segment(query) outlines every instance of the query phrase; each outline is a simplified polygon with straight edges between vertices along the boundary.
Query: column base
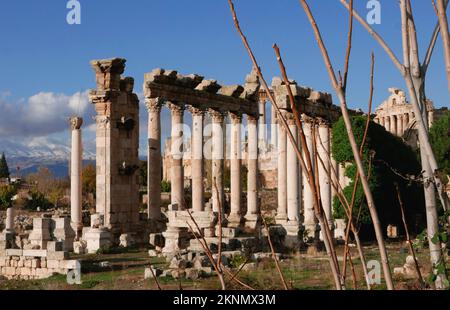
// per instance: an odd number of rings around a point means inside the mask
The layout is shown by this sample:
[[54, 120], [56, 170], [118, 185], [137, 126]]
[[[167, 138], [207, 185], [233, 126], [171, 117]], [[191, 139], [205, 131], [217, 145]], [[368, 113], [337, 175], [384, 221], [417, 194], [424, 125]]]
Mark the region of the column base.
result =
[[256, 229], [261, 226], [261, 216], [258, 214], [247, 214], [245, 217], [245, 228]]
[[109, 230], [105, 228], [91, 228], [86, 231], [86, 232], [83, 238], [86, 242], [87, 252], [90, 254], [97, 253], [98, 250], [102, 249], [106, 249], [110, 247], [112, 243], [111, 240], [112, 236]]
[[317, 223], [306, 223], [304, 224], [305, 228], [304, 235], [305, 241], [310, 242], [319, 240], [320, 229], [320, 225]]
[[284, 242], [284, 246], [288, 248], [298, 249], [302, 246], [304, 242], [303, 238], [304, 228], [299, 221], [293, 221], [285, 220], [283, 223], [280, 219], [279, 221], [281, 226], [286, 230], [286, 234]]
[[164, 232], [162, 234], [165, 240], [164, 248], [162, 250], [163, 255], [168, 256], [176, 255], [178, 253], [182, 250], [188, 248], [189, 244], [190, 237], [187, 229], [185, 228], [172, 227], [168, 227], [168, 229]]
[[230, 214], [228, 218], [227, 217], [228, 225], [227, 225], [228, 227], [237, 228], [242, 227], [243, 225], [244, 218], [240, 215], [236, 214]]

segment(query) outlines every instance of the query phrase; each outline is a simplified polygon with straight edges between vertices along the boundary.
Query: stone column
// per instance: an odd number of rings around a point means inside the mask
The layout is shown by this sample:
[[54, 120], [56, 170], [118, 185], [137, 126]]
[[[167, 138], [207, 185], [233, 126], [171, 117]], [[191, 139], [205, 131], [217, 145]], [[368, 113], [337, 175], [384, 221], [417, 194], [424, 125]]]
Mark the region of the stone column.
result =
[[320, 122], [318, 132], [319, 139], [317, 139], [318, 156], [319, 156], [325, 166], [325, 169], [321, 163], [317, 163], [318, 166], [319, 176], [320, 191], [322, 204], [330, 229], [332, 229], [333, 223], [332, 215], [331, 184], [330, 174], [331, 164], [329, 159], [330, 149], [330, 134], [328, 124], [325, 122]]
[[162, 101], [158, 99], [148, 99], [146, 103], [148, 110], [148, 173], [147, 177], [148, 197], [148, 218], [154, 220], [161, 219], [161, 163], [162, 159], [161, 152], [161, 122], [160, 117], [162, 105]]
[[7, 209], [6, 219], [5, 224], [5, 230], [7, 233], [11, 233], [14, 232], [14, 222], [15, 212], [14, 207], [11, 207]]
[[277, 145], [278, 133], [278, 125], [277, 114], [275, 109], [272, 105], [271, 108], [271, 144], [272, 144], [274, 149], [276, 149]]
[[[299, 178], [298, 159], [297, 154], [293, 145], [290, 139], [288, 137], [287, 142], [287, 162], [286, 166], [287, 174], [287, 215], [288, 221], [299, 222], [300, 216], [300, 207], [299, 184]], [[298, 130], [294, 119], [291, 115], [288, 119], [289, 128], [293, 136], [297, 144], [298, 138]]]
[[224, 210], [224, 186], [223, 182], [224, 176], [224, 132], [224, 114], [221, 112], [213, 110], [210, 110], [210, 114], [212, 118], [212, 191], [213, 211], [218, 213], [220, 205], [222, 208], [222, 215]]
[[396, 116], [397, 122], [397, 129], [396, 131], [398, 136], [401, 137], [403, 134], [403, 120], [402, 115], [398, 115]]
[[203, 128], [204, 110], [192, 107], [191, 111], [193, 119], [192, 123], [193, 129], [192, 135], [191, 150], [191, 163], [192, 185], [192, 207], [193, 211], [204, 211], [204, 176], [203, 153]]
[[[314, 200], [313, 193], [305, 173], [303, 176], [303, 187], [304, 191], [303, 195], [304, 209], [304, 222], [305, 228], [309, 237], [314, 238], [316, 229], [316, 222], [314, 213], [314, 209], [313, 200]], [[314, 129], [312, 124], [310, 120], [304, 120], [304, 131], [306, 139], [307, 145], [311, 156], [313, 153], [313, 133]], [[303, 151], [303, 155], [306, 163], [306, 155]], [[314, 161], [312, 157], [313, 167], [314, 170]]]
[[258, 135], [257, 131], [258, 117], [248, 115], [247, 121], [248, 131], [248, 160], [247, 193], [247, 203], [246, 226], [251, 228], [255, 228], [258, 221], [259, 213], [258, 186]]
[[264, 101], [260, 101], [259, 104], [259, 115], [260, 113], [259, 122], [259, 145], [260, 149], [264, 149], [266, 145], [266, 111], [265, 113], [266, 102]]
[[184, 104], [178, 104], [170, 103], [169, 107], [171, 111], [172, 124], [171, 137], [171, 155], [172, 159], [171, 170], [171, 205], [177, 205], [179, 209], [185, 209], [184, 192], [184, 179], [183, 156], [183, 128]]
[[242, 192], [241, 179], [241, 157], [242, 159], [241, 150], [241, 127], [242, 115], [238, 114], [230, 113], [232, 123], [231, 130], [231, 144], [230, 165], [231, 197], [231, 209], [229, 218], [228, 218], [230, 227], [235, 227], [240, 226], [242, 218], [241, 209], [241, 196]]
[[287, 135], [285, 129], [280, 126], [278, 133], [278, 168], [277, 170], [278, 176], [277, 182], [278, 186], [277, 191], [278, 197], [277, 220], [286, 221], [287, 219], [287, 142]]
[[397, 135], [397, 128], [396, 117], [392, 115], [390, 117], [390, 130], [389, 130], [393, 135]]
[[381, 120], [381, 125], [386, 128], [385, 119], [385, 117], [382, 117]]
[[83, 119], [79, 117], [74, 117], [70, 119], [71, 129], [71, 199], [71, 223], [72, 227], [77, 234], [77, 237], [80, 237], [81, 231], [83, 227], [82, 218], [82, 140], [81, 127], [83, 123]]
[[408, 113], [404, 113], [402, 119], [403, 117], [403, 132], [404, 132], [408, 129], [409, 121], [409, 115]]
[[428, 121], [429, 127], [430, 129], [433, 124], [434, 122], [434, 111], [428, 111]]
[[391, 120], [389, 116], [387, 116], [383, 119], [385, 119], [385, 126], [384, 126], [386, 130], [386, 131], [391, 132], [391, 128], [390, 125], [391, 127], [390, 123], [391, 125]]

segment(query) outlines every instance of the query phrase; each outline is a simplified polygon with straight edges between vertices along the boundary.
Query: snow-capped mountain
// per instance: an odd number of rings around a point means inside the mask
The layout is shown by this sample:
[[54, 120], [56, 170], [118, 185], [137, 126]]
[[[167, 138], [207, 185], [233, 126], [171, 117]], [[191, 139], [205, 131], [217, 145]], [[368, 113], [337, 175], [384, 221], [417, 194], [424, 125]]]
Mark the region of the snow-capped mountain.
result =
[[[70, 155], [70, 148], [65, 141], [59, 141], [47, 138], [32, 138], [32, 139], [20, 141], [13, 141], [9, 139], [0, 139], [0, 151], [5, 153], [11, 174], [22, 177], [37, 171], [39, 167], [46, 167], [51, 170], [56, 177], [63, 177], [68, 176]], [[95, 153], [85, 149], [83, 155], [84, 161], [89, 162], [95, 161]]]

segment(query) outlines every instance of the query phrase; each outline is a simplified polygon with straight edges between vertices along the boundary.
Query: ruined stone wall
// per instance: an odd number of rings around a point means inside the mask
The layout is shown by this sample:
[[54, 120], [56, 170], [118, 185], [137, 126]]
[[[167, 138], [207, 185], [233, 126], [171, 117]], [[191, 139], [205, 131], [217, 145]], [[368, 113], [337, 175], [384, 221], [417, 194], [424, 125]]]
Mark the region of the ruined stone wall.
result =
[[74, 260], [66, 260], [67, 252], [55, 252], [51, 253], [46, 250], [32, 250], [8, 249], [0, 257], [0, 275], [1, 275], [9, 279], [20, 279], [24, 280], [39, 279], [44, 279], [50, 277], [54, 274], [67, 274], [70, 270], [74, 270], [78, 268], [78, 261]]

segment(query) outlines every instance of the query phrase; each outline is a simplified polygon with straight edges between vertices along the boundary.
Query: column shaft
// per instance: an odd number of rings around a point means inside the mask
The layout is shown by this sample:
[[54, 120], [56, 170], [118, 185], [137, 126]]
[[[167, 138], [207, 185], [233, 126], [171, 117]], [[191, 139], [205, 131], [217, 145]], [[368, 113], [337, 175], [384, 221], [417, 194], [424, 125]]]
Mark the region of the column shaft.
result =
[[[299, 199], [299, 177], [298, 160], [296, 152], [291, 140], [288, 139], [287, 142], [287, 182], [287, 216], [289, 221], [299, 221], [300, 216]], [[289, 128], [293, 135], [297, 143], [298, 139], [297, 127], [293, 120], [289, 120]]]
[[83, 121], [81, 118], [76, 117], [71, 119], [71, 125], [72, 129], [71, 136], [71, 201], [71, 221], [73, 229], [78, 232], [83, 228], [82, 220], [82, 154], [82, 143], [81, 128]]
[[171, 142], [171, 154], [172, 158], [171, 173], [171, 205], [178, 205], [179, 208], [185, 208], [184, 193], [184, 180], [183, 157], [183, 124], [184, 106], [171, 103], [170, 105], [172, 119]]
[[260, 101], [259, 104], [259, 115], [260, 113], [259, 122], [259, 144], [261, 149], [265, 147], [266, 143], [266, 125], [267, 127], [266, 120], [266, 111], [265, 113], [266, 102], [264, 101]]
[[[314, 198], [313, 193], [305, 173], [303, 175], [303, 187], [304, 191], [303, 195], [304, 207], [304, 221], [305, 227], [310, 237], [315, 237], [316, 221], [314, 211], [314, 207], [313, 202]], [[306, 163], [306, 156], [312, 156], [313, 152], [313, 133], [314, 129], [310, 121], [304, 121], [304, 131], [308, 148], [310, 155], [303, 153], [304, 158]], [[314, 161], [312, 157], [311, 159], [313, 166], [313, 172], [314, 170]]]
[[148, 114], [148, 165], [147, 169], [148, 175], [147, 174], [148, 200], [148, 219], [159, 219], [161, 216], [161, 163], [162, 159], [161, 152], [161, 118], [160, 114], [162, 105], [158, 99], [151, 99], [147, 102]]
[[221, 205], [223, 211], [224, 205], [224, 186], [223, 182], [224, 176], [224, 131], [224, 115], [220, 112], [214, 111], [210, 111], [212, 118], [213, 125], [212, 126], [212, 187], [213, 209], [214, 212], [218, 212]]
[[277, 219], [278, 218], [282, 220], [287, 220], [287, 135], [285, 129], [280, 127], [278, 133], [278, 171], [277, 169], [278, 177], [278, 181], [277, 179], [278, 186], [277, 190], [278, 198]]
[[203, 118], [204, 112], [198, 109], [192, 109], [193, 122], [192, 145], [191, 147], [192, 151], [191, 163], [192, 183], [192, 207], [194, 211], [204, 211], [204, 177], [203, 154]]
[[251, 217], [259, 214], [258, 191], [258, 138], [257, 129], [258, 119], [254, 117], [249, 116], [248, 119], [248, 173], [247, 182], [248, 180], [247, 189], [247, 219], [251, 219]]
[[318, 163], [320, 191], [322, 204], [326, 217], [330, 226], [333, 224], [332, 213], [331, 180], [330, 175], [331, 164], [329, 159], [330, 149], [330, 134], [328, 124], [324, 123], [319, 125], [318, 133], [319, 137], [317, 145], [318, 147], [318, 155], [322, 161], [325, 167], [323, 167], [322, 163]]
[[242, 159], [241, 150], [241, 125], [242, 115], [230, 114], [232, 119], [231, 136], [230, 172], [231, 190], [231, 210], [229, 220], [232, 225], [240, 224], [241, 218], [241, 195], [242, 191], [241, 180], [241, 157]]

